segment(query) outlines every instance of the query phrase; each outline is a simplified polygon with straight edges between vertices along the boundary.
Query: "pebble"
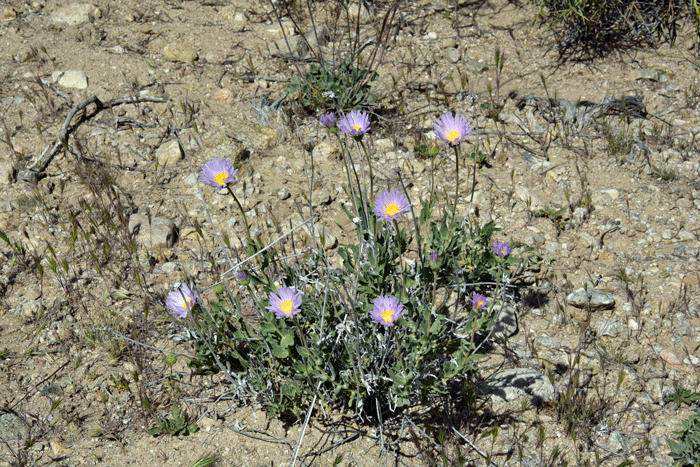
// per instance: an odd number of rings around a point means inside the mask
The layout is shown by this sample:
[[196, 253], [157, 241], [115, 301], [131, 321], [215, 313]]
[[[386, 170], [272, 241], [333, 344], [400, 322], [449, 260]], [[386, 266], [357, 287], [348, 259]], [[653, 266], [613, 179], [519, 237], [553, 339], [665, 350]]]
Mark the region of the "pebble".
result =
[[449, 47], [445, 52], [445, 56], [448, 61], [452, 63], [456, 63], [460, 61], [461, 57], [461, 53], [459, 49], [453, 47]]
[[169, 167], [174, 165], [184, 157], [178, 141], [174, 139], [164, 143], [156, 149], [155, 154], [157, 160], [160, 167]]
[[515, 194], [517, 198], [524, 202], [528, 207], [530, 211], [536, 211], [542, 209], [543, 205], [538, 196], [534, 194], [530, 189], [520, 185], [515, 188]]
[[286, 187], [282, 187], [277, 193], [277, 195], [278, 199], [283, 200], [285, 200], [291, 197], [291, 195], [289, 191]]
[[671, 365], [681, 365], [682, 361], [673, 351], [667, 349], [663, 349], [659, 354], [659, 358], [660, 358], [667, 363]]
[[543, 158], [539, 157], [528, 151], [524, 151], [521, 155], [522, 158], [526, 163], [528, 167], [531, 171], [539, 172], [543, 172], [549, 170], [554, 167], [554, 164]]
[[14, 170], [14, 166], [11, 160], [0, 160], [0, 186], [8, 186], [12, 184], [13, 180]]
[[163, 55], [166, 60], [174, 62], [193, 63], [198, 57], [197, 52], [189, 45], [183, 42], [173, 42], [166, 45], [163, 50]]
[[174, 222], [168, 219], [157, 217], [150, 217], [150, 225], [148, 216], [138, 213], [130, 215], [129, 222], [129, 231], [138, 245], [147, 248], [152, 248], [162, 246], [171, 247], [176, 243], [178, 236], [177, 227]]
[[71, 26], [78, 25], [88, 22], [92, 22], [94, 19], [95, 6], [87, 3], [73, 3], [56, 9], [50, 14], [49, 19], [54, 22]]
[[608, 320], [603, 320], [596, 322], [595, 327], [596, 334], [600, 336], [616, 337], [624, 332], [624, 326], [616, 319], [610, 319]]
[[575, 290], [567, 296], [566, 300], [568, 305], [578, 308], [583, 309], [589, 308], [593, 311], [609, 309], [613, 309], [615, 305], [615, 300], [612, 293], [590, 288], [586, 289], [582, 287]]
[[9, 5], [4, 7], [2, 11], [2, 15], [3, 19], [9, 20], [10, 19], [15, 19], [18, 15], [16, 10], [11, 6], [10, 7]]
[[63, 87], [67, 88], [80, 89], [86, 89], [88, 86], [88, 78], [86, 74], [82, 71], [78, 70], [69, 70], [64, 72], [63, 72], [58, 80], [58, 84]]

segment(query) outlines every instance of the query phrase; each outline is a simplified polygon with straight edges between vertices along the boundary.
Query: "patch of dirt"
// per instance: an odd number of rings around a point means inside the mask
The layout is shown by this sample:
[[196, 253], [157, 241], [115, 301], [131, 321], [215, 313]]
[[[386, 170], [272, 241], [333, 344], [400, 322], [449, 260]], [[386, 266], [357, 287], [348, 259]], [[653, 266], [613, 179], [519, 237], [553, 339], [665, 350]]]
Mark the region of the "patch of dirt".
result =
[[[140, 1], [76, 3], [6, 1], [0, 26], [0, 228], [17, 248], [0, 241], [0, 412], [25, 427], [2, 432], [0, 465], [187, 465], [206, 452], [217, 453], [223, 465], [288, 465], [303, 431], [299, 463], [343, 466], [428, 465], [431, 445], [415, 431], [395, 429], [398, 439], [387, 439], [377, 427], [358, 427], [336, 416], [302, 431], [302, 423], [267, 418], [263, 409], [227, 400], [225, 379], [192, 375], [184, 357], [167, 366], [163, 354], [119, 337], [186, 355], [191, 349], [175, 338], [181, 330], [162, 309], [166, 292], [187, 273], [203, 289], [227, 269], [211, 225], [238, 246], [245, 233], [237, 208], [226, 195], [202, 190], [196, 179], [202, 163], [219, 156], [242, 163], [236, 192], [253, 223], [253, 233], [274, 241], [310, 198], [321, 221], [343, 245], [353, 238], [341, 204], [349, 204], [343, 166], [333, 153], [317, 152], [311, 188], [309, 152], [328, 137], [313, 115], [305, 115], [291, 96], [278, 108], [270, 104], [284, 95], [288, 81], [308, 62], [283, 59], [271, 44], [283, 38], [269, 3]], [[534, 289], [523, 292], [518, 333], [484, 362], [484, 377], [502, 367], [533, 367], [550, 376], [559, 392], [584, 397], [591, 414], [575, 413], [556, 400], [537, 408], [523, 406], [523, 400], [486, 400], [491, 418], [463, 421], [457, 445], [473, 465], [485, 465], [478, 452], [492, 454], [497, 465], [530, 465], [557, 445], [570, 466], [601, 458], [604, 464], [669, 465], [665, 440], [691, 412], [691, 407], [663, 401], [678, 385], [700, 392], [700, 333], [698, 251], [700, 92], [697, 57], [688, 56], [690, 33], [680, 37], [677, 48], [626, 51], [585, 63], [558, 63], [547, 28], [532, 30], [537, 9], [531, 4], [495, 0], [476, 4], [437, 2], [402, 3], [372, 90], [380, 96], [368, 140], [379, 188], [394, 186], [399, 166], [415, 203], [431, 189], [430, 161], [415, 157], [414, 146], [431, 140], [432, 121], [447, 110], [465, 113], [479, 129], [470, 136], [489, 157], [477, 171], [474, 204], [470, 203], [471, 175], [463, 178], [459, 211], [477, 206], [481, 222], [495, 220], [502, 238], [534, 248], [543, 256], [539, 271], [524, 278]], [[127, 217], [135, 211], [172, 220], [180, 227], [178, 243], [132, 250]], [[155, 417], [168, 416], [173, 405], [182, 406], [202, 430], [187, 437], [149, 436]], [[566, 295], [583, 285], [613, 292], [615, 309], [590, 313], [567, 305]], [[443, 149], [434, 172], [436, 193], [455, 193], [454, 166]], [[34, 184], [25, 169], [56, 144], [63, 128], [69, 135]], [[360, 34], [371, 39], [390, 4], [375, 1]], [[104, 108], [93, 104], [66, 123], [68, 112], [94, 94], [102, 103], [124, 96], [125, 102]], [[332, 26], [333, 3], [317, 3], [317, 23]], [[588, 119], [573, 119], [607, 98], [620, 99]], [[156, 151], [168, 141], [180, 139], [182, 151], [168, 157]], [[644, 113], [628, 113], [624, 101], [642, 98]], [[287, 25], [289, 35], [310, 31], [309, 21]], [[326, 54], [345, 45], [343, 37], [322, 46]], [[500, 430], [495, 442], [481, 435], [496, 427]], [[495, 61], [496, 50], [506, 58], [501, 71]], [[612, 333], [598, 322], [616, 320]]]

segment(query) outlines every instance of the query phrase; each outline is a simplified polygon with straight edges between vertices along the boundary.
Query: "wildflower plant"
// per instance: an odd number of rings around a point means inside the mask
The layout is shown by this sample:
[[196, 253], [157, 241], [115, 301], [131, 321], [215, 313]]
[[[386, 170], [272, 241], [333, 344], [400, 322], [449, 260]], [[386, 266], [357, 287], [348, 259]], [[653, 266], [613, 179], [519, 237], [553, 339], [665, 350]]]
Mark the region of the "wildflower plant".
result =
[[[373, 196], [372, 157], [362, 139], [370, 128], [369, 114], [355, 110], [336, 118], [334, 113], [327, 113], [318, 120], [340, 141], [353, 206], [342, 206], [355, 229], [356, 239], [337, 249], [340, 265], [333, 265], [322, 249], [311, 248], [301, 253], [294, 245], [268, 245], [250, 239], [244, 250], [233, 252], [240, 264], [232, 265], [205, 299], [184, 288], [169, 297], [168, 308], [190, 318], [177, 323], [191, 328], [190, 339], [196, 355], [188, 364], [203, 374], [224, 373], [230, 384], [230, 392], [242, 401], [254, 400], [266, 406], [270, 413], [297, 416], [319, 404], [324, 411], [332, 409], [351, 411], [363, 419], [390, 417], [407, 408], [473, 392], [477, 371], [479, 340], [488, 335], [494, 320], [493, 307], [501, 298], [498, 286], [510, 280], [510, 267], [521, 259], [508, 243], [491, 240], [497, 230], [492, 221], [480, 226], [478, 218], [455, 222], [456, 206], [439, 208], [440, 199], [434, 194], [414, 205], [400, 183]], [[470, 125], [462, 115], [443, 117], [438, 133], [455, 149], [470, 133]], [[235, 182], [233, 170], [219, 163], [202, 172], [202, 181], [213, 179], [227, 187]], [[353, 160], [352, 144], [363, 157]]]

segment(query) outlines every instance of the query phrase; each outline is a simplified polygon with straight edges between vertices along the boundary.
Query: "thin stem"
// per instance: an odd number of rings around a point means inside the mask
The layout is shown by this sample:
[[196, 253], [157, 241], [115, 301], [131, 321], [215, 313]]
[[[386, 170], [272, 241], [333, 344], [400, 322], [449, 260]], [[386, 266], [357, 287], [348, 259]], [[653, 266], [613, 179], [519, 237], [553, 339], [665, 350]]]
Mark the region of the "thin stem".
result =
[[455, 153], [456, 165], [456, 170], [455, 175], [456, 179], [455, 192], [455, 196], [453, 210], [452, 218], [450, 224], [454, 224], [456, 219], [458, 199], [459, 197], [459, 180], [460, 182], [459, 173], [459, 155], [460, 157], [459, 145], [454, 145], [453, 149]]
[[250, 233], [250, 226], [247, 220], [246, 214], [242, 206], [229, 184], [227, 184], [226, 187], [228, 191], [231, 195], [238, 206], [242, 214], [246, 229], [247, 236], [249, 241], [252, 240]]
[[372, 199], [374, 195], [373, 184], [374, 177], [373, 176], [373, 171], [370, 156], [363, 141], [361, 136], [355, 139], [358, 140], [366, 156], [369, 168], [370, 182], [370, 195], [368, 199]]

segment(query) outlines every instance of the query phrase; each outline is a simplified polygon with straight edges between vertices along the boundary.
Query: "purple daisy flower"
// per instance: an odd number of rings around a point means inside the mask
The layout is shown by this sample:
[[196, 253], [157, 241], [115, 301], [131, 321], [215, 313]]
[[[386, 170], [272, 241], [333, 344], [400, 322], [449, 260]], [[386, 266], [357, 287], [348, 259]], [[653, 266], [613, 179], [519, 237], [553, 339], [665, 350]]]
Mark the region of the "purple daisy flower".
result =
[[198, 294], [185, 284], [181, 284], [181, 286], [176, 290], [169, 293], [166, 301], [166, 305], [173, 313], [177, 319], [187, 318], [188, 312], [192, 310], [197, 301]]
[[270, 306], [266, 307], [269, 311], [274, 312], [277, 318], [280, 319], [292, 317], [300, 312], [300, 308], [302, 301], [301, 294], [292, 289], [292, 288], [285, 287], [278, 289], [277, 294], [270, 292], [269, 296]]
[[218, 189], [223, 188], [228, 184], [236, 182], [235, 176], [238, 174], [238, 170], [234, 168], [230, 160], [220, 159], [213, 159], [204, 165], [200, 174], [200, 182]]
[[470, 301], [471, 305], [475, 307], [478, 310], [485, 310], [488, 305], [488, 300], [486, 296], [477, 292], [473, 292]]
[[454, 117], [449, 111], [434, 122], [434, 130], [437, 138], [442, 141], [450, 144], [454, 146], [458, 144], [467, 138], [471, 131], [471, 127], [465, 115], [455, 113]]
[[323, 115], [319, 118], [320, 123], [329, 128], [335, 125], [335, 116], [334, 112], [330, 112]]
[[384, 221], [398, 219], [403, 214], [409, 211], [411, 207], [405, 195], [398, 190], [386, 191], [386, 190], [376, 196], [373, 211], [373, 213], [379, 217], [379, 220]]
[[403, 316], [403, 306], [396, 298], [388, 296], [380, 296], [375, 298], [373, 302], [374, 306], [370, 313], [373, 322], [385, 326], [394, 326], [394, 322], [398, 319]]
[[432, 252], [430, 255], [430, 259], [433, 263], [437, 263], [439, 259], [439, 254], [436, 252]]
[[248, 277], [247, 273], [245, 271], [241, 270], [237, 272], [237, 278], [241, 281], [245, 281]]
[[338, 126], [341, 132], [355, 136], [363, 135], [370, 130], [370, 124], [368, 115], [366, 112], [358, 111], [352, 111], [342, 118], [339, 122]]
[[497, 256], [506, 257], [511, 252], [511, 248], [508, 242], [500, 241], [496, 241], [491, 247], [491, 248]]

